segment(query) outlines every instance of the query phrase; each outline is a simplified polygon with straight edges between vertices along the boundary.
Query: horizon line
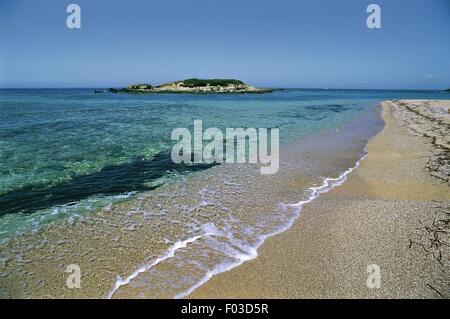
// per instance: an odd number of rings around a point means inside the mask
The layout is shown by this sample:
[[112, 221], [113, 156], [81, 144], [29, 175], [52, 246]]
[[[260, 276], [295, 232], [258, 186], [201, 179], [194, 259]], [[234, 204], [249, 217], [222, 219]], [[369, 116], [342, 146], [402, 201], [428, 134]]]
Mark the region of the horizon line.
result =
[[[450, 85], [448, 88], [434, 89], [425, 89], [403, 88], [347, 88], [329, 87], [325, 88], [313, 87], [260, 87], [265, 88], [291, 90], [365, 90], [388, 91], [446, 91], [450, 89]], [[114, 86], [103, 86], [83, 87], [78, 87], [0, 87], [0, 90], [46, 90], [44, 89], [53, 90], [66, 90], [89, 89], [104, 89], [117, 88]]]

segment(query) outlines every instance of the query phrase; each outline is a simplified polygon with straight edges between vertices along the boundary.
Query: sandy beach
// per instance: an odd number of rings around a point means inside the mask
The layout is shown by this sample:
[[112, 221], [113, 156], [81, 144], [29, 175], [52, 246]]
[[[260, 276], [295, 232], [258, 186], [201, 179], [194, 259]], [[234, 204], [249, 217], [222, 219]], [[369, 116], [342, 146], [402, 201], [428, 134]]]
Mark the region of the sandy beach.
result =
[[[368, 142], [367, 149], [368, 155], [343, 185], [332, 190], [304, 207], [300, 217], [288, 231], [267, 240], [260, 249], [258, 258], [230, 271], [216, 276], [189, 296], [195, 298], [449, 298], [448, 278], [449, 274], [448, 226], [450, 201], [450, 190], [448, 177], [449, 131], [450, 101], [402, 100], [398, 101], [386, 101], [381, 104], [385, 128]], [[381, 287], [369, 289], [366, 284], [368, 276], [367, 265], [378, 264], [381, 272]]]

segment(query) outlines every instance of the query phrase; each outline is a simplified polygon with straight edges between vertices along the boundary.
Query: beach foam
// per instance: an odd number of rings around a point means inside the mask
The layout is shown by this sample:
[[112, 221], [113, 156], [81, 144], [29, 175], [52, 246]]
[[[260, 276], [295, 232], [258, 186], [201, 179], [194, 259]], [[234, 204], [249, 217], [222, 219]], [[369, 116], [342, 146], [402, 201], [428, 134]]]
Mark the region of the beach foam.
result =
[[[161, 264], [177, 257], [185, 262], [189, 263], [192, 268], [194, 264], [197, 270], [184, 276], [193, 276], [186, 282], [193, 282], [188, 287], [173, 295], [174, 298], [184, 298], [216, 275], [230, 270], [258, 256], [258, 248], [264, 243], [266, 239], [285, 231], [291, 227], [300, 215], [302, 207], [330, 190], [344, 183], [350, 173], [359, 166], [361, 161], [366, 157], [366, 152], [353, 166], [335, 178], [324, 177], [320, 186], [309, 187], [300, 201], [292, 204], [280, 204], [279, 214], [274, 216], [276, 226], [271, 225], [274, 220], [263, 220], [259, 225], [238, 227], [240, 221], [233, 216], [229, 216], [220, 230], [214, 223], [206, 223], [200, 226], [201, 233], [181, 241], [177, 241], [165, 251], [162, 255], [138, 268], [126, 278], [117, 277], [114, 287], [108, 294], [108, 298], [112, 298], [121, 287], [128, 285], [140, 275], [151, 270]], [[208, 265], [210, 257], [207, 253], [207, 258], [202, 258], [200, 254], [189, 253], [189, 249], [196, 249], [200, 246], [208, 251], [217, 253], [222, 257], [220, 261], [216, 261], [214, 265]], [[204, 196], [207, 190], [203, 189], [200, 193], [202, 203], [210, 203]], [[199, 275], [199, 271], [204, 273]]]

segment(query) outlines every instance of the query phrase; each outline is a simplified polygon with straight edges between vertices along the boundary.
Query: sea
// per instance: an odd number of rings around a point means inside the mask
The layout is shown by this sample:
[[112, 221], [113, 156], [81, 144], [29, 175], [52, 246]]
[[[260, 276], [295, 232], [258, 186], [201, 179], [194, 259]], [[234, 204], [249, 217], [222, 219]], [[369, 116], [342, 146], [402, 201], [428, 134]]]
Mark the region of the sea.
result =
[[[340, 185], [365, 157], [365, 145], [370, 138], [382, 129], [379, 102], [389, 99], [450, 99], [450, 93], [443, 91], [298, 89], [286, 89], [264, 94], [189, 95], [179, 94], [132, 94], [94, 93], [94, 89], [1, 89], [0, 94], [0, 270], [0, 295], [14, 297], [44, 296], [58, 287], [63, 265], [76, 263], [92, 269], [104, 269], [107, 263], [108, 271], [99, 271], [98, 276], [105, 279], [103, 285], [94, 285], [83, 293], [93, 297], [181, 298], [186, 296], [217, 274], [238, 266], [246, 261], [257, 257], [257, 251], [265, 239], [289, 228], [299, 216], [302, 207], [320, 195]], [[202, 120], [203, 128], [279, 128], [281, 168], [275, 176], [262, 176], [256, 164], [175, 164], [171, 158], [171, 150], [175, 142], [170, 138], [174, 129], [183, 128], [193, 131], [194, 120]], [[74, 292], [63, 287], [53, 297], [71, 297]]]

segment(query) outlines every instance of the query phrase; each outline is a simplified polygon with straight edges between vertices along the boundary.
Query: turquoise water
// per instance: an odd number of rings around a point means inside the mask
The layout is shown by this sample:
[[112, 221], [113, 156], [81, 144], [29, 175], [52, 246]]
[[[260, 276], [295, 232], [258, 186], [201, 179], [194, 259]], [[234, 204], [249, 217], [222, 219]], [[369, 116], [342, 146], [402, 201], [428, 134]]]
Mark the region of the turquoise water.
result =
[[204, 128], [217, 127], [224, 129], [228, 127], [276, 127], [280, 129], [280, 140], [284, 143], [324, 129], [342, 126], [383, 99], [416, 99], [420, 98], [449, 99], [450, 94], [434, 91], [319, 90], [304, 90], [290, 89], [262, 95], [152, 95], [94, 94], [92, 89], [54, 90], [0, 90], [0, 239], [63, 216], [85, 214], [116, 201], [123, 200], [141, 192], [153, 189], [166, 181], [175, 179], [194, 170], [207, 169], [206, 165], [192, 166], [181, 166], [173, 164], [169, 156], [173, 143], [170, 139], [172, 130], [179, 127], [186, 127], [192, 130], [193, 120], [202, 119]]

